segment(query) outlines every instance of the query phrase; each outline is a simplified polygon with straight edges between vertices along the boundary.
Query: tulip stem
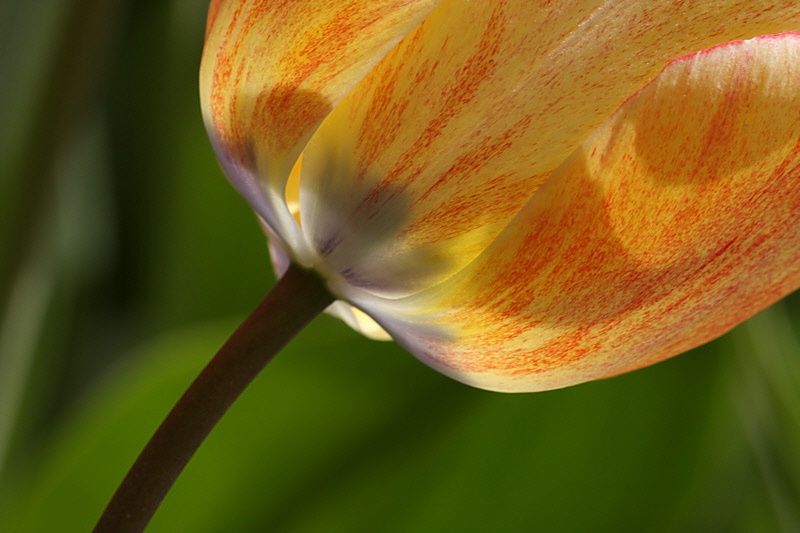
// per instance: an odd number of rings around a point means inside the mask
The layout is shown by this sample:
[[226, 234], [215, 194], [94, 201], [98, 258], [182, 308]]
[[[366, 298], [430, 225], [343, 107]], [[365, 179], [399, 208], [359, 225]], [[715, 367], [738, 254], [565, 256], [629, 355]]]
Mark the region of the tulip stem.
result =
[[141, 453], [120, 485], [94, 529], [94, 533], [138, 533], [144, 530], [159, 505], [187, 463], [212, 429], [245, 388], [283, 347], [334, 300], [322, 280], [313, 273], [292, 265], [267, 296], [233, 334], [190, 386], [170, 412]]

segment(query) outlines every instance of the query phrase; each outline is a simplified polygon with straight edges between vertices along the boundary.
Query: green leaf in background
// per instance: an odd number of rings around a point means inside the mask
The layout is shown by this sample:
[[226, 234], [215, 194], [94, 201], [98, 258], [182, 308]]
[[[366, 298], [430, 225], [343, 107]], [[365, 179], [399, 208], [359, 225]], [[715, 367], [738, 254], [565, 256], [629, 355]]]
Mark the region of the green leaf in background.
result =
[[[555, 392], [525, 395], [505, 395], [475, 390], [451, 381], [422, 366], [392, 344], [363, 340], [327, 317], [314, 323], [259, 377], [210, 436], [153, 519], [149, 532], [197, 532], [520, 531], [781, 531], [736, 412], [733, 385], [739, 380], [729, 357], [705, 349], [634, 374]], [[35, 473], [4, 493], [0, 530], [21, 533], [87, 531], [155, 426], [235, 323], [225, 321], [170, 336], [139, 352], [87, 395], [56, 436]]]

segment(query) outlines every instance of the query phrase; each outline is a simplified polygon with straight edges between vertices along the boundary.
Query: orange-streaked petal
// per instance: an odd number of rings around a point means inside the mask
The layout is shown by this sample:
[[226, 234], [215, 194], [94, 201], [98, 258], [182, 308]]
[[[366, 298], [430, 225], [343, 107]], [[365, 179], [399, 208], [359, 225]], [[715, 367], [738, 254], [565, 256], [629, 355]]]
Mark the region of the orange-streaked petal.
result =
[[317, 131], [307, 148], [302, 183], [301, 216], [317, 251], [324, 256], [331, 270], [367, 290], [394, 296], [408, 294], [443, 280], [471, 261], [492, 241], [557, 166], [633, 93], [655, 77], [670, 59], [734, 39], [800, 29], [800, 4], [795, 0], [713, 0], [686, 2], [512, 0], [493, 2], [446, 0], [348, 95]]
[[293, 255], [302, 255], [303, 244], [296, 224], [285, 206], [284, 191], [289, 172], [308, 138], [328, 113], [399, 40], [421, 22], [439, 0], [293, 0], [289, 1], [237, 0], [215, 0], [210, 7], [200, 78], [202, 108], [205, 122], [218, 157], [228, 176], [277, 236], [284, 240]]
[[513, 222], [475, 262], [439, 287], [395, 302], [361, 303], [402, 345], [436, 368], [460, 380], [484, 388], [507, 391], [529, 391], [556, 388], [629, 371], [667, 358], [709, 341], [800, 286], [800, 34], [791, 33], [725, 44], [672, 62], [656, 80], [634, 96], [559, 167]]

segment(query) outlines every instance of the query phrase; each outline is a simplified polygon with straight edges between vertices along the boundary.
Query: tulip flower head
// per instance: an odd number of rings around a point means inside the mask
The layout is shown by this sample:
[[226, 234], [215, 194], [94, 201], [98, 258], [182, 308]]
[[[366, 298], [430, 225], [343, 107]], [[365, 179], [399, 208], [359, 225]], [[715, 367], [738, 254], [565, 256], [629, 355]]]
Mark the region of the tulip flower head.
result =
[[431, 367], [470, 385], [500, 391], [546, 390], [619, 374], [663, 360], [715, 338], [800, 286], [800, 33], [800, 4], [795, 0], [714, 0], [679, 2], [605, 1], [333, 0], [213, 0], [201, 70], [201, 97], [206, 127], [223, 170], [261, 219], [279, 275], [292, 263], [317, 272], [338, 301], [329, 310], [372, 338], [392, 338]]

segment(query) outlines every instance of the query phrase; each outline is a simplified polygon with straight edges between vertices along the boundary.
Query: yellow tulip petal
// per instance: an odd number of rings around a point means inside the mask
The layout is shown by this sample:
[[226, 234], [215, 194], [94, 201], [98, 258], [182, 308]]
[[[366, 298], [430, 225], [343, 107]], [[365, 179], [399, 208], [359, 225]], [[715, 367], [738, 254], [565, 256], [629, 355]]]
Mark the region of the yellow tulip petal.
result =
[[455, 378], [483, 388], [507, 391], [529, 391], [556, 388], [629, 371], [661, 360], [711, 340], [800, 286], [800, 34], [791, 33], [730, 43], [673, 61], [654, 81], [634, 96], [559, 167], [503, 233], [473, 264], [438, 287], [402, 300], [360, 303], [394, 338], [424, 361]]
[[350, 326], [352, 329], [373, 340], [384, 341], [388, 341], [392, 340], [391, 336], [376, 322], [368, 315], [362, 311], [342, 301], [337, 301], [326, 310], [326, 312], [340, 319]]
[[201, 101], [204, 119], [217, 155], [229, 178], [276, 234], [285, 241], [293, 254], [298, 254], [303, 245], [297, 226], [285, 205], [284, 193], [287, 177], [305, 142], [329, 112], [373, 66], [435, 7], [437, 0], [327, 0], [306, 1], [214, 0], [210, 8], [200, 78]]
[[446, 0], [412, 33], [407, 36], [342, 102], [317, 131], [306, 150], [301, 195], [301, 215], [316, 248], [333, 271], [365, 289], [389, 295], [405, 295], [442, 281], [475, 258], [499, 233], [549, 175], [574, 149], [633, 93], [655, 77], [670, 59], [727, 41], [800, 28], [800, 4], [795, 0], [711, 0], [686, 2], [509, 0], [501, 2]]

